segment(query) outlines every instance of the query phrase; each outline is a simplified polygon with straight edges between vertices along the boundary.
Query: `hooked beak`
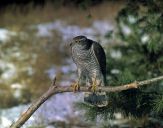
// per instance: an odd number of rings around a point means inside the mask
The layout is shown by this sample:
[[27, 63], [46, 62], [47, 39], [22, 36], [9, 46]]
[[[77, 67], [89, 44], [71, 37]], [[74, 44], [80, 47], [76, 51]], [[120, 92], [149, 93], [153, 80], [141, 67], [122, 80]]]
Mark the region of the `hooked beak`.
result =
[[73, 42], [71, 41], [69, 44], [70, 48], [71, 47]]
[[71, 47], [72, 46], [73, 40], [71, 40], [69, 39], [66, 44], [66, 47]]
[[74, 43], [74, 41], [72, 39], [69, 43], [70, 48]]

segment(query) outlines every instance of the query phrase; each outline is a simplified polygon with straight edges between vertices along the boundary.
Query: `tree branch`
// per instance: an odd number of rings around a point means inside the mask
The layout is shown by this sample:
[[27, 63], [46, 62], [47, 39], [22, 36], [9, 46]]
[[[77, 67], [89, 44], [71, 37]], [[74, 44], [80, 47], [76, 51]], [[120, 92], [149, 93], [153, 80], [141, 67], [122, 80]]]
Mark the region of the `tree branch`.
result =
[[[56, 93], [73, 92], [73, 87], [71, 86], [57, 86], [55, 85], [56, 79], [56, 77], [52, 82], [52, 83], [48, 90], [36, 101], [32, 103], [30, 107], [26, 110], [27, 111], [23, 113], [15, 123], [14, 121], [10, 127], [11, 128], [20, 128], [32, 115], [45, 101], [53, 95], [58, 94]], [[98, 87], [97, 91], [112, 92], [117, 92], [130, 89], [133, 88], [137, 88], [141, 86], [147, 85], [158, 81], [163, 80], [163, 76], [159, 76], [159, 77], [154, 78], [142, 81], [136, 81], [132, 83], [124, 85], [117, 86], [113, 87], [109, 86], [102, 87]], [[83, 92], [89, 92], [88, 87], [80, 87], [80, 91]]]

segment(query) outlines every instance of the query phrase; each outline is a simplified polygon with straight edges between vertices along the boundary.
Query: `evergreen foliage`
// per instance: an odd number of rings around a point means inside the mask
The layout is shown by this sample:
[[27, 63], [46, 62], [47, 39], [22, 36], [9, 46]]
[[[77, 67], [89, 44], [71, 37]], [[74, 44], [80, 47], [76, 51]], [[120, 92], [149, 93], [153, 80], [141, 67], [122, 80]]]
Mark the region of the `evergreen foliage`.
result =
[[[119, 13], [116, 20], [118, 29], [114, 34], [113, 39], [121, 44], [107, 49], [107, 67], [108, 81], [109, 85], [113, 86], [125, 84], [135, 81], [143, 80], [159, 76], [163, 74], [163, 20], [163, 1], [148, 0], [140, 1], [142, 0], [134, 1], [129, 1], [126, 6]], [[140, 89], [132, 89], [124, 91], [117, 93], [109, 93], [108, 95], [110, 104], [107, 107], [103, 108], [90, 107], [86, 106], [87, 112], [86, 114], [92, 119], [96, 119], [97, 115], [105, 119], [110, 118], [114, 118], [114, 113], [119, 112], [128, 117], [130, 116], [138, 118], [145, 116], [150, 117], [154, 117], [163, 120], [163, 82], [159, 82], [147, 87], [143, 87]]]

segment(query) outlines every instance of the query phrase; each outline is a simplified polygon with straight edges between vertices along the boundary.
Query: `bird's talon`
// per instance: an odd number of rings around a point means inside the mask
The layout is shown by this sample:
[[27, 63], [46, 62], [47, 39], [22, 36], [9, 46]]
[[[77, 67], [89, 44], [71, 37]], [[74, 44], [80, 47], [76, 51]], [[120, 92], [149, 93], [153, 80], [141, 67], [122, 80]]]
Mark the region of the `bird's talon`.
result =
[[96, 81], [93, 81], [93, 83], [91, 89], [94, 93], [95, 92], [97, 88]]
[[77, 82], [72, 85], [73, 89], [73, 92], [80, 91], [80, 87], [78, 82]]
[[92, 91], [95, 92], [97, 88], [97, 86], [95, 85], [93, 86], [92, 87]]

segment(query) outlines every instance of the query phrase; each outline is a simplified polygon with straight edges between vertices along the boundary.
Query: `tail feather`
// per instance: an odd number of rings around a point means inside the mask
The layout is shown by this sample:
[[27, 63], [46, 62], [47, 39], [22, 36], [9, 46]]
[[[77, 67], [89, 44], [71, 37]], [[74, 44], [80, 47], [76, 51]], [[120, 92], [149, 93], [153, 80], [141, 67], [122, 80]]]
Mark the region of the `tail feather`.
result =
[[105, 92], [98, 92], [94, 93], [89, 92], [85, 93], [84, 98], [84, 102], [88, 103], [88, 104], [99, 107], [104, 107], [108, 105], [108, 102], [107, 97]]

